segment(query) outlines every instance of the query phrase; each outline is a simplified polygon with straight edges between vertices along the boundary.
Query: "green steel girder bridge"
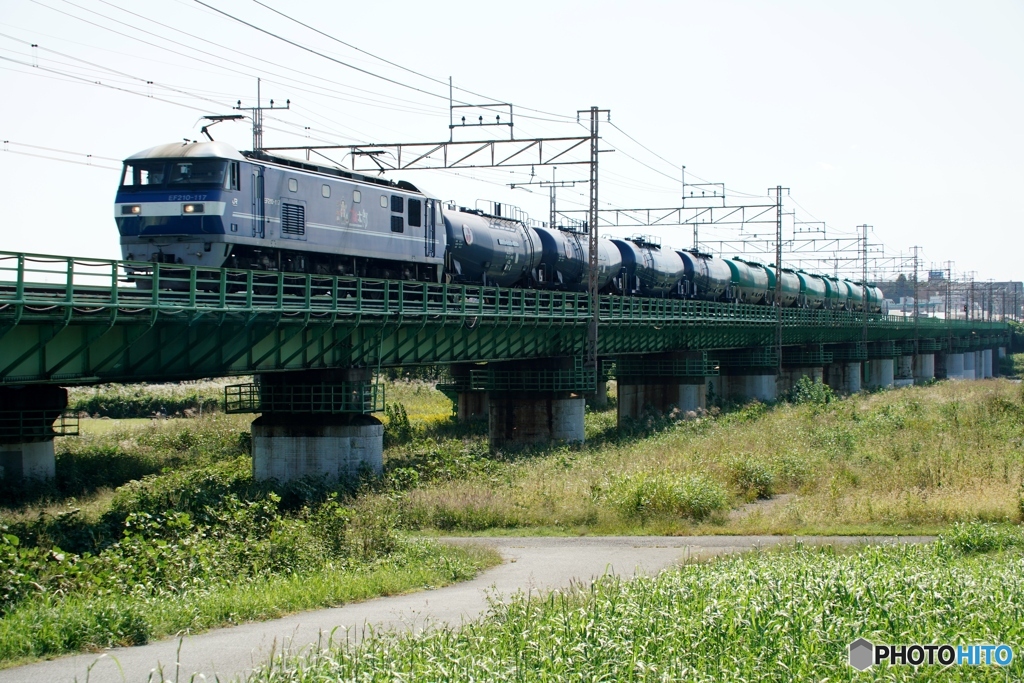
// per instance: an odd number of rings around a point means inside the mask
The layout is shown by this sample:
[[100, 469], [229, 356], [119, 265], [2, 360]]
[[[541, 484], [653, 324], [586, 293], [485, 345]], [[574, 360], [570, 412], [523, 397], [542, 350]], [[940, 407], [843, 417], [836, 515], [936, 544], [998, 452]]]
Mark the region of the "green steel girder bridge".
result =
[[[64, 386], [108, 382], [169, 381], [298, 370], [453, 363], [584, 356], [590, 310], [587, 294], [223, 269], [0, 252], [0, 385], [51, 384]], [[684, 350], [720, 350], [774, 347], [778, 312], [773, 307], [665, 299], [601, 296], [599, 355], [616, 357]], [[1005, 323], [873, 315], [843, 311], [784, 309], [782, 315], [783, 356], [830, 353], [838, 358], [865, 346], [890, 349], [885, 353], [990, 348], [1009, 344], [1009, 330]]]

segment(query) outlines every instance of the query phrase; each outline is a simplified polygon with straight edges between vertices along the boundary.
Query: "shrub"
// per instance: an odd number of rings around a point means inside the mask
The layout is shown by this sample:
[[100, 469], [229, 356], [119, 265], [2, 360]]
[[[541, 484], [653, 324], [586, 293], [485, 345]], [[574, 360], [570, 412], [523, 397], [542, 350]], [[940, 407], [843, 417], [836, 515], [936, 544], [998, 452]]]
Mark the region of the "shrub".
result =
[[774, 494], [775, 480], [775, 474], [764, 462], [748, 457], [743, 457], [732, 460], [728, 466], [730, 482], [736, 487], [741, 495], [749, 500], [770, 498]]
[[962, 554], [971, 554], [992, 552], [1024, 547], [1024, 535], [1019, 528], [981, 522], [955, 523], [952, 528], [940, 537], [940, 544]]
[[667, 473], [652, 473], [642, 472], [619, 479], [612, 484], [608, 496], [611, 503], [619, 513], [628, 518], [638, 518], [643, 522], [651, 518], [674, 515], [697, 521], [705, 520], [713, 514], [726, 508], [728, 503], [727, 495], [719, 483], [705, 476], [699, 475], [673, 476]]
[[802, 376], [789, 393], [788, 399], [793, 403], [800, 405], [804, 405], [823, 406], [836, 400], [836, 396], [832, 389], [821, 381], [813, 379], [808, 376]]
[[404, 405], [396, 402], [385, 405], [384, 447], [387, 447], [406, 442], [412, 438], [413, 430]]

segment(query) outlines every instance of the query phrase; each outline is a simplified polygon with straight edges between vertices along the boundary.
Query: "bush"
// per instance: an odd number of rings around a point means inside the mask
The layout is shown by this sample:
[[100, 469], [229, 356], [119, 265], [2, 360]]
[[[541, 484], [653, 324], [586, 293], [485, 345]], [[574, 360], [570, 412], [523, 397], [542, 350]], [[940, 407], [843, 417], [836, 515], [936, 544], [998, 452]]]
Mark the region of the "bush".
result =
[[701, 475], [684, 475], [675, 477], [667, 473], [654, 473], [640, 472], [620, 479], [612, 484], [609, 493], [609, 500], [619, 513], [628, 518], [639, 518], [642, 523], [653, 517], [678, 516], [701, 522], [728, 506], [728, 498], [720, 483]]
[[830, 387], [819, 380], [815, 380], [808, 376], [802, 376], [789, 393], [788, 400], [793, 403], [800, 405], [804, 405], [823, 406], [831, 402], [835, 401], [837, 397]]
[[404, 405], [397, 403], [385, 404], [384, 448], [385, 448], [409, 441], [412, 438], [413, 430]]
[[940, 537], [940, 545], [944, 546], [964, 555], [1007, 550], [1011, 548], [1024, 548], [1024, 535], [1019, 528], [980, 522], [955, 523], [952, 528]]
[[741, 457], [730, 462], [728, 466], [730, 481], [744, 498], [750, 500], [770, 498], [774, 494], [775, 480], [775, 474], [764, 462], [748, 457]]

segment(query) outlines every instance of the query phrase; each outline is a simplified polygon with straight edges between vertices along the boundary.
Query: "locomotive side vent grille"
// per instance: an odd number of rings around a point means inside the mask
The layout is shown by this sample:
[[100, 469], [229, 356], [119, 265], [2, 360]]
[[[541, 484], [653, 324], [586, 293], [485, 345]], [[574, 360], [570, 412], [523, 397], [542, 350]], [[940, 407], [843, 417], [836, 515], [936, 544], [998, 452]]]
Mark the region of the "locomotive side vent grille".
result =
[[292, 204], [282, 203], [282, 216], [281, 220], [282, 226], [282, 234], [291, 235], [304, 235], [305, 229], [304, 206]]

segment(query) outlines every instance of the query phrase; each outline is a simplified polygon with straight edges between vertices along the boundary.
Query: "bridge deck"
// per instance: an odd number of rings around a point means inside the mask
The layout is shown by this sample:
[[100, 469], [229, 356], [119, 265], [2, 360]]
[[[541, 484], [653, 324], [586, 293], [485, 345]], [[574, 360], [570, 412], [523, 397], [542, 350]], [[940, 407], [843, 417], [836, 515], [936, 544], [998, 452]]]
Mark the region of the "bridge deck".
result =
[[[545, 291], [222, 269], [0, 252], [0, 383], [92, 383], [104, 381], [160, 381], [322, 367], [379, 366], [582, 355], [591, 311], [586, 293]], [[724, 349], [773, 345], [778, 311], [772, 307], [683, 300], [601, 296], [599, 353], [606, 356], [689, 349]], [[1005, 323], [919, 319], [826, 310], [782, 309], [783, 342], [787, 345], [928, 339], [930, 347], [963, 348], [1000, 345], [1009, 340]]]

